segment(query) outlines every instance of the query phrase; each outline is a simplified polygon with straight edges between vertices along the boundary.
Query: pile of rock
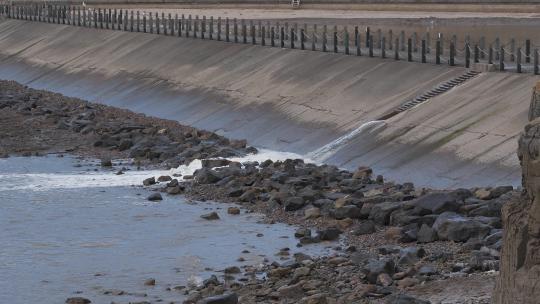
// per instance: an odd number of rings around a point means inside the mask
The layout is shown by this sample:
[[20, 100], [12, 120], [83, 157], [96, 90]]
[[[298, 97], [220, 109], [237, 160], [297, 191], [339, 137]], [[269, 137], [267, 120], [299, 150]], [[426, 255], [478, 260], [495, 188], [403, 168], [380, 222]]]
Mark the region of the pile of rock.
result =
[[[0, 96], [0, 109], [14, 111], [19, 114], [31, 116], [40, 120], [41, 127], [73, 132], [80, 135], [72, 144], [76, 147], [92, 145], [92, 148], [115, 152], [119, 155], [136, 159], [142, 164], [159, 163], [171, 167], [177, 167], [182, 164], [186, 164], [195, 159], [241, 156], [251, 153], [255, 153], [256, 149], [246, 146], [246, 140], [230, 140], [214, 133], [181, 125], [176, 122], [157, 119], [125, 110], [89, 102], [45, 91], [30, 89], [14, 82], [3, 81]], [[110, 159], [103, 164], [111, 165]]]
[[503, 204], [513, 192], [511, 186], [488, 188], [460, 189], [449, 191], [437, 191], [426, 189], [415, 189], [412, 183], [399, 184], [384, 182], [382, 177], [371, 178], [371, 168], [361, 168], [354, 172], [340, 170], [335, 166], [307, 164], [300, 160], [289, 160], [273, 162], [269, 160], [261, 163], [242, 163], [219, 160], [219, 163], [203, 162], [203, 168], [195, 172], [193, 183], [197, 185], [210, 185], [225, 197], [216, 197], [249, 205], [260, 201], [271, 209], [280, 209], [308, 219], [323, 217], [333, 219], [338, 228], [350, 230], [359, 235], [372, 233], [384, 226], [393, 226], [400, 227], [399, 241], [427, 243], [439, 240], [461, 242], [468, 242], [472, 247], [485, 246], [498, 251], [501, 246], [501, 208]]

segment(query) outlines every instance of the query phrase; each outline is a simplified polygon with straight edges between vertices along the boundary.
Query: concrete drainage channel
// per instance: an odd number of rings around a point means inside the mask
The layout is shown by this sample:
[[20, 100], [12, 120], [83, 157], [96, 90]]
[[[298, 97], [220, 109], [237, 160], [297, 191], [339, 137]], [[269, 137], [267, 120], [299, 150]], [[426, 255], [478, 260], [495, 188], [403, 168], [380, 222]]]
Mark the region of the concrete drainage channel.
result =
[[481, 73], [481, 72], [471, 70], [460, 76], [448, 81], [443, 83], [435, 88], [424, 93], [418, 96], [412, 100], [405, 102], [395, 109], [388, 113], [378, 118], [377, 120], [386, 120], [396, 115], [412, 108], [427, 101], [432, 98], [447, 92], [451, 89], [475, 77]]

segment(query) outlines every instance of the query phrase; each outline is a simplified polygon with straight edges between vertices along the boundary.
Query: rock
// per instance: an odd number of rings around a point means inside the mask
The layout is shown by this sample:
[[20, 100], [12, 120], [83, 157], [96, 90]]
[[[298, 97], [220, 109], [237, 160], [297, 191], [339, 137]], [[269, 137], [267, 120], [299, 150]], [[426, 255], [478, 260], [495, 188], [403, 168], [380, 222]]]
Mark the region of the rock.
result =
[[352, 205], [348, 205], [348, 206], [339, 207], [334, 210], [333, 215], [336, 219], [353, 218], [351, 219], [360, 218], [361, 213], [361, 209], [356, 206]]
[[227, 213], [232, 215], [236, 215], [240, 214], [240, 209], [237, 207], [230, 207], [227, 209]]
[[433, 228], [437, 233], [438, 238], [442, 240], [460, 241], [463, 242], [471, 238], [476, 238], [480, 239], [486, 236], [490, 232], [491, 228], [487, 225], [475, 220], [461, 216], [453, 212], [444, 212], [438, 217], [433, 226]]
[[491, 198], [491, 192], [489, 189], [481, 188], [479, 189], [478, 189], [474, 192], [474, 196], [479, 199], [483, 200], [487, 200]]
[[152, 201], [161, 201], [162, 199], [162, 198], [161, 194], [156, 192], [152, 194], [147, 197], [147, 200]]
[[230, 160], [224, 159], [202, 159], [201, 162], [202, 167], [205, 168], [211, 169], [217, 167], [221, 167], [228, 166], [231, 162]]
[[144, 186], [148, 186], [156, 184], [156, 182], [155, 177], [151, 177], [143, 180], [143, 184]]
[[415, 278], [406, 277], [402, 279], [398, 281], [397, 282], [397, 286], [402, 289], [406, 288], [411, 287], [418, 284], [419, 282], [419, 280]]
[[305, 204], [303, 199], [300, 197], [290, 197], [286, 199], [285, 199], [284, 203], [285, 209], [285, 211], [295, 211], [301, 209], [304, 205]]
[[221, 180], [221, 178], [218, 174], [218, 173], [210, 169], [206, 168], [202, 168], [202, 169], [197, 170], [194, 175], [195, 180], [199, 183], [202, 184], [213, 184]]
[[309, 274], [311, 270], [309, 267], [300, 267], [296, 269], [295, 268], [293, 275], [293, 280], [297, 280], [299, 278], [309, 275]]
[[310, 207], [312, 208], [307, 208], [304, 212], [304, 218], [307, 219], [317, 218], [321, 216], [321, 212], [319, 208], [315, 207]]
[[112, 167], [112, 162], [110, 158], [103, 158], [105, 159], [101, 159], [101, 166], [104, 167]]
[[167, 176], [163, 175], [165, 176], [159, 176], [157, 180], [159, 182], [168, 182], [172, 180], [172, 177], [171, 176]]
[[372, 259], [364, 266], [362, 270], [365, 274], [367, 280], [374, 285], [377, 281], [378, 276], [382, 273], [393, 274], [395, 270], [395, 265], [392, 259], [388, 258], [380, 259], [381, 260]]
[[417, 241], [420, 243], [428, 243], [437, 240], [437, 235], [436, 231], [427, 225], [423, 224], [417, 233]]
[[323, 293], [318, 293], [308, 296], [304, 297], [297, 303], [302, 304], [329, 304], [328, 300], [327, 299], [327, 294]]
[[230, 190], [229, 189], [228, 196], [231, 197], [240, 197], [244, 192], [245, 191], [241, 188], [234, 188]]
[[376, 282], [376, 284], [384, 286], [388, 286], [392, 285], [393, 281], [389, 274], [385, 273], [382, 273], [378, 275]]
[[400, 250], [400, 256], [398, 261], [398, 265], [413, 265], [417, 262], [418, 262], [420, 258], [424, 257], [426, 254], [425, 250], [423, 248], [413, 247], [407, 247]]
[[462, 204], [457, 201], [458, 197], [456, 193], [452, 192], [436, 192], [432, 193], [429, 193], [419, 198], [414, 202], [409, 205], [414, 206], [414, 210], [417, 215], [438, 214], [449, 211], [458, 211]]
[[167, 193], [171, 195], [176, 195], [182, 193], [184, 189], [182, 189], [184, 188], [179, 186], [175, 186], [173, 187], [168, 187], [166, 190]]
[[171, 181], [167, 183], [167, 187], [174, 187], [179, 186], [179, 184], [178, 179], [172, 179]]
[[502, 202], [498, 201], [490, 201], [483, 204], [477, 208], [473, 209], [468, 212], [468, 215], [473, 217], [477, 216], [490, 217], [501, 217], [501, 211], [503, 204]]
[[409, 295], [403, 294], [393, 294], [389, 296], [386, 299], [385, 303], [388, 304], [430, 304], [431, 302], [423, 300], [418, 299]]
[[406, 226], [402, 227], [401, 234], [399, 240], [404, 243], [416, 241], [417, 239], [418, 225], [414, 223], [413, 223]]
[[147, 279], [144, 283], [144, 285], [149, 286], [155, 286], [156, 282], [156, 280], [152, 278], [151, 279]]
[[373, 171], [371, 168], [367, 167], [360, 167], [354, 172], [353, 177], [353, 179], [364, 179], [368, 178], [372, 175]]
[[211, 212], [211, 213], [201, 215], [200, 217], [207, 220], [218, 220], [220, 219], [219, 215], [215, 212]]
[[475, 191], [474, 196], [479, 199], [484, 200], [488, 200], [492, 199], [497, 198], [506, 193], [513, 190], [513, 186], [498, 186], [500, 187], [492, 188], [481, 188]]
[[258, 195], [258, 191], [254, 189], [249, 189], [243, 193], [238, 199], [241, 202], [251, 202], [255, 201]]
[[420, 275], [428, 276], [433, 275], [438, 273], [436, 268], [434, 266], [430, 265], [424, 265], [419, 268], [417, 273]]
[[319, 230], [318, 233], [319, 238], [324, 241], [326, 240], [330, 241], [338, 239], [341, 232], [339, 229], [331, 227], [323, 230]]
[[292, 285], [285, 285], [281, 287], [277, 290], [279, 294], [280, 298], [297, 299], [298, 299], [304, 296], [304, 293], [300, 283]]
[[378, 253], [383, 255], [394, 254], [400, 253], [402, 249], [400, 246], [396, 245], [384, 245], [377, 248]]
[[388, 225], [391, 213], [401, 207], [404, 203], [396, 202], [386, 202], [382, 203], [376, 204], [372, 206], [368, 218], [372, 220], [377, 224], [382, 225]]
[[67, 299], [66, 299], [65, 303], [68, 304], [88, 304], [92, 302], [88, 299], [81, 297], [72, 297]]
[[127, 150], [133, 146], [133, 142], [131, 140], [127, 139], [123, 139], [118, 146], [118, 150], [120, 151], [124, 151]]
[[502, 239], [503, 235], [503, 232], [501, 231], [496, 231], [489, 235], [485, 238], [485, 244], [488, 246], [490, 246], [497, 243], [498, 241]]
[[298, 228], [295, 232], [294, 236], [298, 238], [305, 237], [311, 237], [311, 230], [307, 228]]
[[385, 239], [390, 240], [399, 240], [402, 236], [402, 228], [400, 227], [388, 227], [390, 228], [386, 229], [384, 235]]
[[237, 304], [238, 302], [238, 296], [234, 293], [227, 293], [225, 294], [211, 297], [205, 298], [198, 302], [196, 303], [199, 304]]
[[361, 223], [354, 229], [353, 233], [356, 235], [362, 235], [374, 233], [376, 231], [375, 226], [375, 224], [371, 221], [365, 221]]
[[340, 220], [336, 220], [336, 225], [339, 229], [344, 230], [345, 230], [351, 226], [353, 225], [353, 220], [349, 218], [347, 218]]
[[229, 267], [228, 267], [224, 269], [224, 273], [229, 274], [237, 274], [241, 272], [240, 268], [236, 266], [231, 266]]

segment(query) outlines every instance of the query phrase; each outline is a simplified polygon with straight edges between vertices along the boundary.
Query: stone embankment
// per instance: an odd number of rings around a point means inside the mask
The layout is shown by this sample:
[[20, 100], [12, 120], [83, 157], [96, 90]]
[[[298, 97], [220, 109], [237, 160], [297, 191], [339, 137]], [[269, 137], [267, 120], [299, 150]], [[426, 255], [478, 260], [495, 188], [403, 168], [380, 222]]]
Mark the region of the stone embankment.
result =
[[[477, 188], [449, 190], [437, 190], [418, 188], [411, 183], [398, 183], [387, 181], [367, 167], [362, 167], [353, 172], [342, 170], [334, 166], [305, 163], [302, 159], [240, 163], [226, 159], [257, 152], [243, 141], [232, 141], [212, 133], [184, 126], [172, 121], [160, 120], [131, 112], [27, 88], [15, 82], [0, 82], [0, 153], [6, 156], [13, 154], [32, 155], [36, 153], [69, 152], [101, 158], [104, 166], [114, 165], [110, 158], [130, 157], [142, 166], [176, 167], [200, 158], [203, 167], [190, 176], [175, 176], [149, 177], [143, 184], [154, 192], [148, 199], [159, 201], [162, 195], [183, 194], [195, 200], [211, 200], [239, 203], [244, 211], [234, 207], [229, 209], [229, 214], [256, 211], [266, 214], [268, 222], [280, 221], [298, 225], [298, 247], [325, 241], [338, 252], [326, 257], [311, 257], [305, 254], [291, 255], [289, 247], [276, 252], [275, 260], [262, 265], [248, 265], [226, 268], [222, 277], [212, 276], [200, 285], [171, 287], [170, 292], [179, 292], [187, 296], [185, 303], [359, 303], [374, 301], [390, 303], [427, 303], [439, 290], [424, 291], [433, 282], [449, 282], [457, 278], [481, 283], [489, 287], [499, 267], [499, 251], [502, 246], [501, 207], [517, 196], [511, 187]], [[457, 303], [488, 303], [490, 293], [470, 298], [465, 290]], [[202, 216], [209, 220], [221, 220], [212, 213]], [[422, 293], [415, 291], [420, 285], [424, 288]], [[69, 303], [84, 303], [78, 298]]]

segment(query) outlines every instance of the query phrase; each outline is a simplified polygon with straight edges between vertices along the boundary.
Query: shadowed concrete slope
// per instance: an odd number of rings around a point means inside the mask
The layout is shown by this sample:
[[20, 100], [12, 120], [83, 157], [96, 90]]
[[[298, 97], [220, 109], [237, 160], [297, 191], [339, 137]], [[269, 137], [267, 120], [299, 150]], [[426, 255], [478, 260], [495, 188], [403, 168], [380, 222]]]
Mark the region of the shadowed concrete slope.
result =
[[[0, 78], [20, 81], [31, 86], [175, 120], [235, 138], [246, 138], [255, 146], [306, 154], [378, 117], [417, 95], [464, 73], [465, 69], [325, 53], [284, 49], [115, 31], [90, 29], [13, 20], [0, 21]], [[530, 90], [538, 77], [504, 73], [485, 73], [414, 108], [389, 119], [385, 125], [375, 131], [362, 133], [335, 148], [327, 162], [348, 167], [370, 165], [389, 178], [413, 181], [422, 185], [451, 186], [519, 183], [519, 164], [515, 156], [516, 140], [526, 121]]]

